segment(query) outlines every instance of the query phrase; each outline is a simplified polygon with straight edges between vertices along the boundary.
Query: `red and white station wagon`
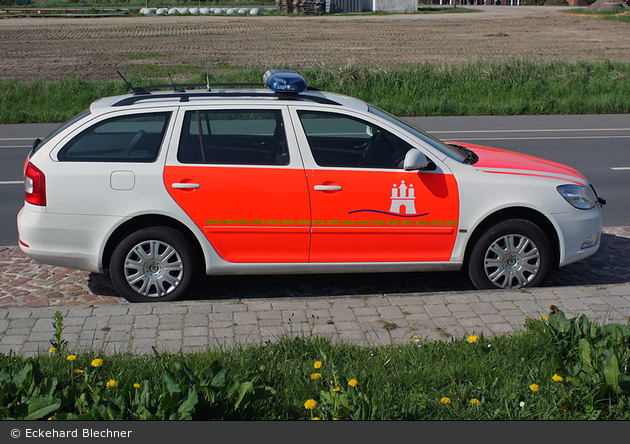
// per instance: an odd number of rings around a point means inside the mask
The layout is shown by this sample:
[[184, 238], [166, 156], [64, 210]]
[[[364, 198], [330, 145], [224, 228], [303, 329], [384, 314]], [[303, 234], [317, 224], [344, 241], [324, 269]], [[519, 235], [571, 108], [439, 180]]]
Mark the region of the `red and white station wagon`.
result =
[[379, 109], [354, 98], [308, 89], [305, 80], [292, 70], [270, 70], [264, 75], [265, 88], [176, 89], [172, 91], [136, 89], [131, 95], [103, 98], [35, 146], [25, 164], [25, 204], [18, 217], [19, 245], [26, 254], [44, 263], [94, 272], [108, 271], [116, 288], [129, 301], [175, 300], [183, 297], [197, 277], [208, 275], [417, 271], [466, 270], [477, 288], [515, 288], [542, 284], [550, 270], [586, 258], [598, 250], [602, 225], [602, 203], [587, 180], [573, 168], [541, 159], [492, 148], [442, 141]]

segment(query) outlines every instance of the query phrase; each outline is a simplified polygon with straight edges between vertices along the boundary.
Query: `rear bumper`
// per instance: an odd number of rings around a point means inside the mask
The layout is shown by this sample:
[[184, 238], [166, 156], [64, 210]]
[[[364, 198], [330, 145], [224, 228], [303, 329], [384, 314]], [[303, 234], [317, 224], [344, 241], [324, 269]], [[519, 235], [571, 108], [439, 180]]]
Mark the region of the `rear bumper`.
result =
[[104, 247], [103, 240], [107, 238], [107, 234], [120, 218], [104, 216], [83, 216], [63, 214], [52, 214], [39, 211], [38, 207], [32, 208], [31, 204], [25, 204], [18, 214], [17, 221], [20, 248], [28, 256], [43, 263], [66, 268], [94, 272], [102, 272], [101, 253]]

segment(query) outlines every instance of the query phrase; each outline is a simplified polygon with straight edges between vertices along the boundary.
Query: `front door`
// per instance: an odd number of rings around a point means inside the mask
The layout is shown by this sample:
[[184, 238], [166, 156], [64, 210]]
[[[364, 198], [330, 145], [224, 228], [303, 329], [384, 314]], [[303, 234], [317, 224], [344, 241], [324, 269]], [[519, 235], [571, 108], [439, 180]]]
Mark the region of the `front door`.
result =
[[310, 262], [370, 262], [449, 261], [456, 237], [459, 209], [457, 185], [453, 175], [437, 167], [432, 171], [403, 171], [404, 154], [413, 146], [390, 132], [360, 119], [339, 114], [314, 111], [298, 111], [297, 115], [303, 130], [299, 137], [301, 145], [307, 144], [306, 151], [310, 152], [312, 158], [305, 157], [312, 210], [312, 238], [310, 254]]

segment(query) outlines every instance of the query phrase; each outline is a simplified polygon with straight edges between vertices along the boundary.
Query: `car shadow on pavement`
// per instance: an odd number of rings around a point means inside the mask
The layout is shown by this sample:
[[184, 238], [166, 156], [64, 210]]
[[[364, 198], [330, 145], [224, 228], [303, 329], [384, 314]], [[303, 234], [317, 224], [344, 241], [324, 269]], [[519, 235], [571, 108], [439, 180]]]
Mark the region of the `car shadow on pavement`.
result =
[[[237, 299], [345, 296], [469, 291], [476, 290], [463, 270], [459, 272], [339, 274], [310, 275], [212, 276], [206, 278], [190, 291], [185, 300], [190, 301], [222, 299]], [[606, 234], [602, 234], [600, 250], [595, 255], [580, 262], [552, 271], [543, 287], [600, 286], [614, 284], [630, 283], [630, 238]], [[119, 297], [113, 287], [107, 274], [90, 274], [88, 287], [94, 294]]]

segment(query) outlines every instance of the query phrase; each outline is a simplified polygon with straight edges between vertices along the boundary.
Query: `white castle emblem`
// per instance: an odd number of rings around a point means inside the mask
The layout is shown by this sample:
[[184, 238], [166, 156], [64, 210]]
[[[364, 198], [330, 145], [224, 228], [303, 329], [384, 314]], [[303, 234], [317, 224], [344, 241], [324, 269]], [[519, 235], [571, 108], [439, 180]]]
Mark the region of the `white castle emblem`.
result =
[[401, 179], [401, 183], [399, 187], [393, 183], [390, 212], [401, 214], [401, 207], [405, 207], [405, 214], [416, 214], [415, 204], [414, 202], [415, 198], [413, 184], [405, 185], [405, 181]]

